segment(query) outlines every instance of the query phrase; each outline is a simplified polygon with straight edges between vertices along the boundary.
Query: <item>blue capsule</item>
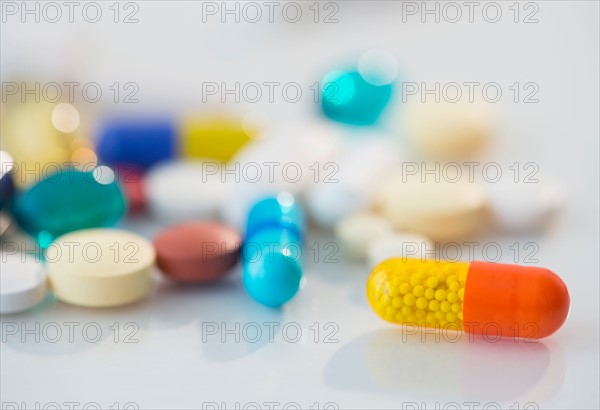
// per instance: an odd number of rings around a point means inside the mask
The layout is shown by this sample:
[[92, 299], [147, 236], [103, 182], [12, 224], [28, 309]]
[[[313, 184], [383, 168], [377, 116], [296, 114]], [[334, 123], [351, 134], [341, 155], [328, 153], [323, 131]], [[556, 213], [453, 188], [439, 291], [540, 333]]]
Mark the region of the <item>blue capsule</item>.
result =
[[279, 307], [291, 300], [299, 290], [302, 273], [302, 238], [305, 224], [304, 215], [300, 207], [291, 194], [283, 193], [277, 196], [265, 199], [255, 204], [249, 214], [247, 226], [247, 234], [242, 253], [243, 259], [243, 283], [247, 291], [255, 301], [269, 307]]
[[152, 119], [138, 119], [136, 120], [115, 120], [104, 123], [101, 129], [98, 141], [97, 152], [100, 162], [115, 166], [120, 165], [127, 165], [145, 169], [157, 163], [175, 157], [177, 148], [176, 138], [177, 132], [174, 124], [170, 120]]

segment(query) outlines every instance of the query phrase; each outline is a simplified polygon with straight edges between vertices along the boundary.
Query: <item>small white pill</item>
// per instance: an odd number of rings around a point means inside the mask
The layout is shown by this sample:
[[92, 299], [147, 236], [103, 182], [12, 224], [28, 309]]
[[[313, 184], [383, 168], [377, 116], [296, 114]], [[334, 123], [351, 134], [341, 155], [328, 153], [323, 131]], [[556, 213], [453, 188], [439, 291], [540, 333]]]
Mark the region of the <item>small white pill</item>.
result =
[[465, 179], [451, 182], [443, 178], [436, 182], [434, 176], [427, 177], [424, 182], [417, 176], [406, 178], [401, 169], [388, 174], [379, 184], [377, 202], [382, 212], [398, 230], [414, 232], [424, 235], [435, 241], [446, 242], [465, 239], [481, 230], [487, 222], [486, 197], [484, 189], [478, 183], [472, 183]]
[[125, 230], [101, 228], [76, 231], [59, 237], [46, 251], [47, 272], [54, 293], [58, 299], [71, 304], [89, 307], [108, 307], [124, 305], [138, 300], [145, 296], [151, 288], [151, 276], [155, 261], [155, 253], [153, 245], [143, 237]]
[[497, 229], [510, 233], [519, 233], [538, 232], [548, 225], [563, 203], [563, 194], [556, 184], [542, 181], [529, 183], [520, 182], [516, 183], [510, 178], [504, 178], [497, 182], [485, 184], [488, 195], [493, 222]]
[[159, 220], [171, 223], [181, 222], [193, 219], [211, 219], [217, 215], [217, 210], [221, 203], [223, 195], [223, 185], [221, 180], [222, 162], [209, 160], [205, 161], [187, 161], [177, 160], [163, 163], [152, 168], [148, 173], [145, 180], [145, 187], [147, 198], [147, 203], [152, 216]]
[[489, 143], [494, 133], [496, 122], [490, 107], [483, 103], [470, 103], [466, 100], [461, 100], [453, 103], [442, 99], [439, 103], [431, 99], [424, 103], [419, 101], [409, 104], [406, 109], [405, 117], [406, 131], [409, 139], [417, 151], [426, 158], [435, 159], [458, 159], [469, 158], [481, 152]]
[[349, 215], [341, 219], [335, 226], [335, 234], [341, 248], [347, 254], [356, 258], [362, 259], [367, 256], [367, 250], [370, 243], [380, 237], [388, 235], [393, 232], [393, 228], [386, 218], [373, 212], [364, 211]]
[[42, 263], [33, 255], [0, 253], [0, 313], [5, 314], [15, 313], [30, 309], [45, 299], [48, 290], [45, 271]]
[[373, 268], [384, 260], [395, 257], [406, 257], [419, 258], [435, 250], [434, 245], [427, 237], [414, 233], [394, 233], [379, 237], [370, 242], [367, 251], [367, 259], [369, 268]]

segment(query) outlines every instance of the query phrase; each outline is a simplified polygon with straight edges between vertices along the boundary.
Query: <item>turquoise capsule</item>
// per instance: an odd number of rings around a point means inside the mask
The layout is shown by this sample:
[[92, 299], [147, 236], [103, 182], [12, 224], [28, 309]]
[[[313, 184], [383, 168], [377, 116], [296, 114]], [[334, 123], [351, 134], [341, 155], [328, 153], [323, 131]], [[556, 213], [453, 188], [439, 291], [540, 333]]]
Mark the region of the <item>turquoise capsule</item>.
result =
[[393, 88], [392, 83], [384, 84], [375, 84], [368, 81], [357, 71], [346, 71], [336, 70], [326, 74], [322, 81], [321, 97], [322, 109], [325, 115], [331, 119], [343, 123], [362, 126], [371, 125], [377, 122], [392, 97]]
[[286, 303], [294, 297], [299, 289], [302, 276], [302, 243], [298, 236], [290, 230], [273, 227], [269, 227], [260, 231], [245, 241], [243, 251], [243, 283], [246, 290], [254, 300], [268, 307], [279, 307]]
[[302, 240], [305, 224], [304, 213], [292, 195], [286, 193], [282, 193], [275, 197], [267, 198], [255, 204], [249, 213], [246, 231], [247, 235], [242, 249], [243, 271], [243, 283], [246, 290], [254, 300], [268, 307], [279, 307], [291, 300], [299, 290], [302, 277]]
[[16, 196], [12, 208], [14, 218], [21, 228], [34, 237], [42, 248], [46, 248], [56, 237], [69, 232], [81, 229], [109, 226], [115, 223], [126, 211], [126, 201], [112, 170], [104, 165], [87, 172], [81, 171], [72, 167], [64, 167], [59, 171], [48, 176]]

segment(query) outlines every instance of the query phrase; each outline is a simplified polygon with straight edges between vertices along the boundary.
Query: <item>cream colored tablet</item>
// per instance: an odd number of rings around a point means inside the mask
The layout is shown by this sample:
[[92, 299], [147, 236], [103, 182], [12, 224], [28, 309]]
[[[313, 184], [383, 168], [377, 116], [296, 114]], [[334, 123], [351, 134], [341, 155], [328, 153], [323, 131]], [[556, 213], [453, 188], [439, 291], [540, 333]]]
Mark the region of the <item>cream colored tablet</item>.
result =
[[422, 182], [420, 177], [406, 178], [404, 183], [402, 172], [397, 171], [388, 174], [382, 181], [379, 186], [377, 201], [383, 214], [389, 219], [396, 229], [419, 233], [439, 242], [449, 242], [467, 239], [485, 226], [487, 217], [485, 193], [481, 186], [464, 179], [452, 183], [441, 177], [437, 183], [433, 176], [426, 177], [426, 182]]
[[365, 258], [367, 254], [367, 250], [370, 242], [380, 237], [388, 235], [393, 232], [393, 228], [390, 222], [385, 218], [373, 212], [364, 211], [349, 215], [341, 219], [335, 226], [335, 234], [341, 248], [349, 255], [358, 258]]
[[109, 307], [123, 305], [139, 300], [147, 294], [151, 287], [151, 275], [155, 261], [155, 252], [151, 243], [139, 235], [118, 229], [110, 229], [103, 228], [76, 231], [59, 237], [46, 251], [47, 270], [51, 286], [57, 298], [71, 304], [89, 307]]
[[435, 246], [427, 237], [414, 233], [392, 233], [375, 239], [370, 242], [367, 251], [367, 260], [369, 268], [373, 268], [385, 260], [398, 257], [415, 258], [425, 258], [435, 253]]
[[47, 291], [46, 275], [42, 263], [33, 255], [17, 253], [0, 253], [0, 314], [6, 314], [15, 313], [30, 309], [42, 301], [46, 297]]
[[408, 105], [406, 112], [406, 131], [410, 140], [417, 151], [426, 158], [437, 159], [458, 159], [469, 158], [481, 152], [490, 141], [495, 129], [495, 120], [489, 104], [461, 101], [453, 103], [443, 100], [437, 103], [432, 99], [424, 103], [418, 102]]

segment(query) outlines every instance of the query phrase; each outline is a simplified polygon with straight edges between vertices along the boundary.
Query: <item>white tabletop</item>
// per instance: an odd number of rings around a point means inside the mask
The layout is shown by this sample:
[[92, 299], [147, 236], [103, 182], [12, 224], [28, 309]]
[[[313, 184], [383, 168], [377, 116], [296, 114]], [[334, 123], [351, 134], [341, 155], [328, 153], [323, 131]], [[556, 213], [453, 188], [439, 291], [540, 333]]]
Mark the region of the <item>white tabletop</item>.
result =
[[[301, 293], [280, 311], [260, 307], [245, 294], [237, 271], [224, 281], [210, 286], [184, 288], [170, 284], [157, 276], [155, 289], [144, 301], [127, 307], [101, 310], [83, 309], [52, 300], [30, 312], [2, 317], [0, 381], [2, 408], [129, 408], [157, 409], [218, 408], [484, 408], [492, 403], [511, 408], [599, 408], [599, 177], [599, 5], [593, 1], [539, 1], [521, 5], [519, 22], [515, 24], [512, 2], [498, 2], [503, 14], [497, 23], [486, 22], [481, 13], [486, 1], [475, 8], [474, 23], [468, 22], [468, 9], [462, 4], [463, 19], [456, 23], [448, 22], [455, 14], [445, 14], [439, 23], [409, 13], [405, 2], [335, 2], [337, 24], [315, 24], [310, 13], [298, 23], [252, 23], [224, 24], [210, 16], [204, 24], [200, 2], [136, 2], [138, 24], [114, 24], [109, 3], [100, 3], [106, 18], [93, 25], [75, 15], [75, 22], [21, 21], [10, 14], [2, 25], [2, 82], [25, 77], [51, 81], [99, 82], [106, 91], [115, 82], [138, 82], [140, 103], [130, 107], [108, 101], [87, 108], [117, 112], [149, 109], [178, 114], [185, 110], [220, 106], [214, 99], [201, 106], [202, 82], [299, 82], [305, 91], [328, 69], [348, 62], [370, 47], [386, 48], [399, 58], [403, 78], [409, 81], [499, 83], [505, 95], [497, 106], [503, 114], [502, 128], [489, 157], [502, 164], [536, 162], [542, 175], [558, 179], [565, 191], [565, 205], [554, 224], [543, 234], [518, 237], [491, 233], [477, 241], [498, 243], [504, 251], [501, 261], [514, 262], [510, 247], [535, 242], [540, 265], [552, 269], [566, 281], [573, 303], [566, 324], [553, 336], [533, 343], [440, 338], [432, 334], [417, 334], [381, 321], [368, 307], [365, 295], [366, 266], [337, 254], [337, 262], [327, 263], [327, 243], [334, 240], [329, 233], [311, 229], [307, 243], [317, 242], [321, 252], [306, 251], [305, 279]], [[232, 104], [233, 109], [262, 108], [279, 122], [319, 115], [310, 99], [291, 105], [280, 99], [274, 102]], [[515, 103], [509, 86], [534, 82], [539, 88], [537, 104]], [[125, 222], [125, 226], [151, 237], [159, 227], [144, 218]], [[538, 23], [520, 21], [533, 12]], [[313, 2], [303, 2], [307, 14]]]

